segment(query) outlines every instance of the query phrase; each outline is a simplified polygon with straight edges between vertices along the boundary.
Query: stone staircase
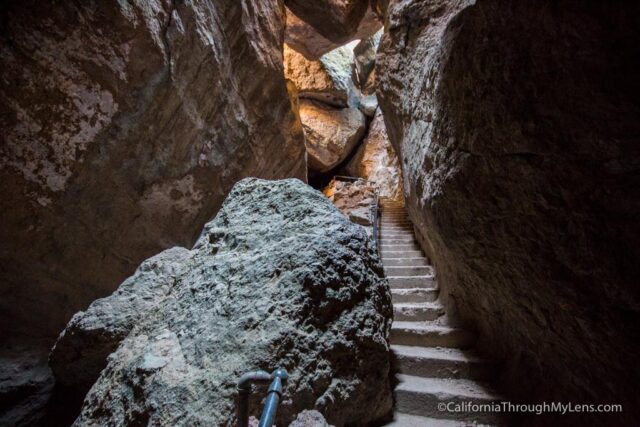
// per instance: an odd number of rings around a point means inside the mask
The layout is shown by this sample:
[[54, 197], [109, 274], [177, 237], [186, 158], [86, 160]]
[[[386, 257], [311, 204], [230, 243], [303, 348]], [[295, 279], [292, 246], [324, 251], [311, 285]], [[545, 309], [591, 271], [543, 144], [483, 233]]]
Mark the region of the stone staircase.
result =
[[380, 246], [383, 263], [391, 288], [394, 308], [394, 320], [390, 339], [400, 372], [396, 389], [396, 410], [395, 419], [389, 426], [407, 427], [412, 426], [463, 426], [502, 425], [498, 414], [488, 412], [480, 413], [442, 411], [437, 408], [439, 404], [452, 402], [480, 404], [498, 401], [499, 397], [482, 382], [492, 377], [494, 370], [491, 364], [475, 356], [468, 350], [474, 343], [474, 336], [468, 331], [449, 325], [443, 307], [438, 301], [438, 287], [434, 271], [415, 240], [413, 228], [402, 203], [383, 201], [381, 205]]

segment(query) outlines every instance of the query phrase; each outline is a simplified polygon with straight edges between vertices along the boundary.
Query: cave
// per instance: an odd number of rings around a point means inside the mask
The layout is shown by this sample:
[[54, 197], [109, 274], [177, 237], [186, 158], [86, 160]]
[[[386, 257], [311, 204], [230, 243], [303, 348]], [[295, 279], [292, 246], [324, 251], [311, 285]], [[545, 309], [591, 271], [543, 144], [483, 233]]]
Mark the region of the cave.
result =
[[632, 426], [637, 423], [640, 343], [640, 267], [640, 3], [590, 0], [336, 0], [48, 2], [8, 0], [0, 3], [0, 283], [0, 426], [200, 425], [355, 426]]

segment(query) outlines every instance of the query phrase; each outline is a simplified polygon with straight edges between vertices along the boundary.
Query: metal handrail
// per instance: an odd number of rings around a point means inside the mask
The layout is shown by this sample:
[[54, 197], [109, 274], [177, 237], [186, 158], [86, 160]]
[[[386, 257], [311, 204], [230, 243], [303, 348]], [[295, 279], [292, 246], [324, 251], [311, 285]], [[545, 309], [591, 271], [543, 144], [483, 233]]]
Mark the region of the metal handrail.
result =
[[249, 415], [249, 398], [251, 391], [252, 384], [258, 382], [265, 382], [272, 380], [270, 387], [269, 387], [262, 414], [259, 422], [258, 427], [271, 427], [275, 418], [277, 410], [283, 391], [283, 384], [289, 378], [286, 369], [278, 368], [270, 374], [264, 371], [253, 371], [242, 375], [237, 384], [238, 396], [238, 407], [237, 411], [238, 427], [248, 427]]
[[380, 210], [379, 205], [379, 197], [377, 193], [375, 195], [374, 202], [372, 205], [373, 227], [372, 234], [374, 244], [379, 258], [381, 258], [379, 241], [378, 237], [379, 231], [379, 222], [380, 218], [379, 211]]

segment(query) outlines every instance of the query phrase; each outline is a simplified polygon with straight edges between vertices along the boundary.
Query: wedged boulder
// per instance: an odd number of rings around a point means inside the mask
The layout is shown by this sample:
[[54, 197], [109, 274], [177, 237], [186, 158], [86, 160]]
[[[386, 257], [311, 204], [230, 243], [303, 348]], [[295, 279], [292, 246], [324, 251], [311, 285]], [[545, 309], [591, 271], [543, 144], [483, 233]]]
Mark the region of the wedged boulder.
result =
[[356, 108], [333, 108], [322, 103], [303, 99], [300, 103], [300, 115], [304, 130], [308, 157], [307, 161], [310, 169], [320, 172], [325, 172], [335, 167], [349, 155], [364, 135], [366, 122], [363, 113]]
[[369, 127], [367, 136], [345, 168], [348, 175], [362, 177], [371, 183], [376, 189], [379, 196], [384, 198], [399, 199], [403, 198], [403, 188], [401, 166], [388, 138], [382, 113], [379, 109]]
[[142, 2], [42, 2], [28, 0], [3, 3], [0, 11], [0, 197], [4, 203], [0, 219], [0, 280], [2, 284], [0, 324], [13, 326], [2, 330], [2, 334], [44, 335], [52, 342], [73, 314], [97, 298], [111, 293], [145, 258], [174, 245], [191, 246], [205, 222], [214, 215], [232, 185], [246, 175], [267, 178], [306, 177], [304, 140], [301, 125], [291, 108], [283, 76], [282, 53], [284, 18], [280, 0], [248, 1], [205, 0], [197, 2], [146, 1]]
[[285, 41], [289, 46], [310, 60], [317, 60], [323, 55], [351, 41], [361, 39], [367, 39], [377, 32], [382, 26], [381, 22], [377, 15], [369, 8], [363, 18], [355, 33], [336, 42], [330, 40], [323, 36], [311, 25], [299, 18], [287, 8], [286, 22]]
[[[207, 224], [193, 249], [173, 248], [147, 261], [115, 294], [93, 303], [85, 312], [78, 313], [60, 337], [51, 356], [58, 381], [70, 383], [73, 370], [55, 365], [62, 361], [73, 365], [81, 361], [73, 359], [92, 344], [95, 327], [119, 332], [111, 335], [115, 351], [106, 358], [106, 365], [86, 397], [76, 426], [144, 423], [152, 425], [222, 425], [233, 421], [235, 384], [240, 375], [248, 370], [284, 367], [290, 375], [278, 413], [278, 423], [291, 423], [304, 409], [316, 409], [333, 425], [368, 423], [391, 409], [388, 334], [392, 318], [390, 292], [371, 241], [362, 228], [350, 222], [322, 194], [296, 179], [268, 181], [250, 178], [236, 183], [215, 219]], [[256, 405], [265, 391], [254, 393], [253, 415], [258, 415]], [[106, 317], [107, 307], [114, 307]]]
[[284, 69], [285, 77], [290, 80], [296, 85], [300, 97], [317, 100], [327, 104], [339, 107], [344, 107], [357, 105], [358, 92], [354, 86], [354, 82], [352, 78], [352, 69], [354, 62], [353, 50], [348, 46], [339, 47], [324, 55], [318, 60], [308, 60], [302, 55], [285, 44], [284, 51]]
[[[339, 44], [343, 44], [353, 39], [369, 10], [369, 0], [320, 0], [316, 1], [300, 0], [286, 0], [286, 5], [297, 17], [306, 22], [314, 28], [325, 38]], [[378, 23], [376, 14], [372, 14], [377, 25], [377, 27], [370, 35], [382, 26]]]

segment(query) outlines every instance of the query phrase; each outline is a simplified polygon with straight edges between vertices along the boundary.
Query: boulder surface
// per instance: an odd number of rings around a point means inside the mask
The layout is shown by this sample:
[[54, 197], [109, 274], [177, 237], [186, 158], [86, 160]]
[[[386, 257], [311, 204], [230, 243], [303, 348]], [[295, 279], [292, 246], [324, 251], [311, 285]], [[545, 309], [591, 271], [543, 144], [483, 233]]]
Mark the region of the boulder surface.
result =
[[1, 283], [0, 324], [14, 326], [2, 329], [2, 335], [11, 333], [45, 336], [53, 342], [72, 314], [95, 299], [108, 294], [146, 258], [172, 245], [191, 246], [205, 222], [216, 212], [232, 185], [244, 176], [271, 178], [305, 177], [306, 169], [302, 127], [291, 107], [283, 75], [284, 16], [280, 0], [175, 2], [155, 0], [140, 2], [77, 2], [45, 3], [30, 0], [6, 2], [0, 7], [0, 141], [0, 196], [4, 203], [0, 220], [0, 276]]
[[304, 129], [309, 168], [314, 171], [323, 172], [329, 171], [345, 159], [355, 147], [364, 135], [366, 122], [364, 114], [358, 108], [335, 108], [322, 103], [309, 100], [300, 100], [300, 115]]
[[76, 383], [71, 367], [79, 366], [85, 377], [84, 385], [96, 380], [84, 401], [76, 426], [136, 424], [163, 425], [222, 425], [233, 420], [236, 381], [246, 370], [286, 368], [290, 375], [278, 415], [278, 423], [290, 423], [304, 409], [315, 409], [336, 426], [367, 423], [391, 410], [388, 336], [392, 315], [390, 293], [381, 264], [365, 231], [345, 218], [322, 194], [296, 179], [276, 181], [245, 179], [234, 186], [216, 218], [207, 224], [193, 249], [172, 248], [147, 261], [113, 295], [93, 303], [86, 311], [77, 313], [59, 338], [50, 358], [58, 382]]
[[356, 32], [336, 43], [323, 36], [311, 25], [299, 18], [287, 8], [285, 40], [287, 44], [310, 60], [314, 60], [318, 59], [323, 55], [351, 41], [359, 39], [367, 39], [378, 31], [382, 26], [381, 22], [377, 15], [369, 8], [364, 17], [360, 23]]
[[371, 27], [372, 32], [366, 36], [360, 35], [361, 38], [365, 38], [373, 34], [380, 28], [381, 24], [377, 22], [377, 16], [370, 12], [369, 0], [320, 0], [316, 1], [300, 0], [287, 0], [286, 5], [295, 15], [312, 26], [325, 38], [339, 44], [344, 44], [353, 39], [368, 11], [377, 24], [377, 29], [375, 24]]
[[339, 47], [324, 55], [318, 60], [308, 60], [302, 55], [285, 44], [284, 51], [284, 66], [285, 77], [293, 82], [298, 90], [300, 97], [317, 100], [327, 104], [339, 107], [356, 106], [358, 94], [352, 78], [352, 69], [354, 62], [353, 50], [348, 46]]

